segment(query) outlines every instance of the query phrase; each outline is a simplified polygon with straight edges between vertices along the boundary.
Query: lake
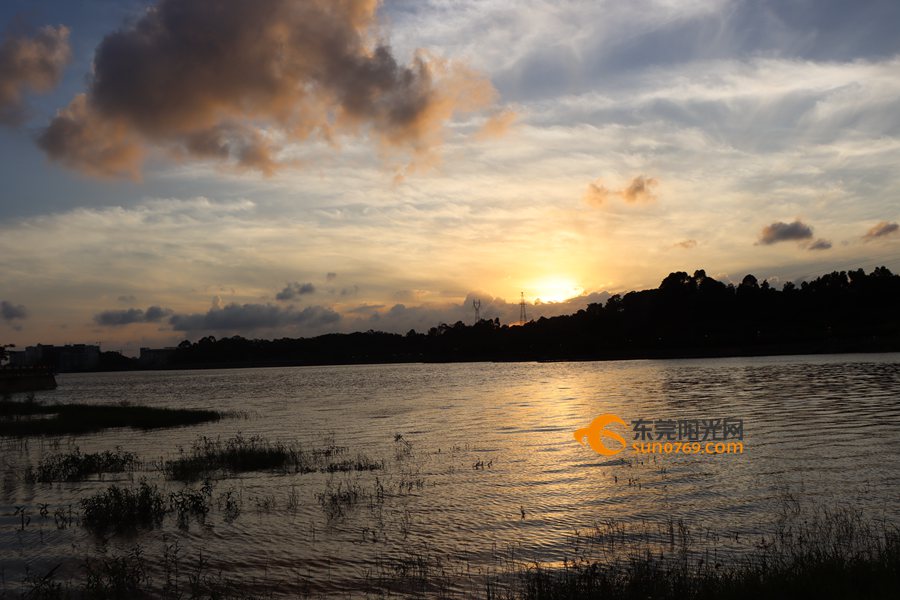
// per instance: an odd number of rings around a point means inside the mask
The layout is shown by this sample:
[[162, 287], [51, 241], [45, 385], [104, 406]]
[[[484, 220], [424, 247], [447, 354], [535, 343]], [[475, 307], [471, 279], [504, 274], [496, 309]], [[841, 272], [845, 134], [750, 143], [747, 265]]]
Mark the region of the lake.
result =
[[[122, 430], [58, 439], [1, 440], [3, 477], [0, 489], [0, 590], [16, 591], [25, 571], [42, 573], [59, 564], [62, 577], [73, 576], [81, 559], [130, 551], [139, 543], [153, 572], [161, 572], [163, 549], [177, 547], [186, 565], [194, 564], [201, 552], [209, 573], [222, 573], [253, 589], [293, 597], [301, 593], [339, 596], [393, 588], [393, 581], [426, 573], [439, 581], [448, 595], [474, 590], [512, 563], [557, 565], [573, 557], [583, 532], [614, 527], [663, 542], [673, 522], [691, 528], [693, 548], [725, 557], [741, 554], [781, 520], [808, 512], [848, 506], [874, 519], [900, 523], [900, 354], [873, 354], [615, 362], [412, 364], [58, 375], [59, 389], [35, 394], [40, 402], [122, 403], [232, 411], [237, 415], [212, 424], [146, 432]], [[348, 457], [362, 454], [384, 463], [382, 469], [362, 472], [252, 472], [216, 478], [211, 495], [217, 505], [204, 520], [177, 526], [174, 521], [135, 534], [96, 536], [77, 526], [58, 528], [51, 515], [112, 484], [132, 486], [142, 478], [175, 492], [184, 484], [164, 480], [157, 463], [189, 450], [199, 436], [227, 438], [239, 434], [306, 446], [345, 446]], [[611, 412], [630, 424], [617, 430], [632, 444], [634, 421], [741, 419], [743, 453], [638, 455], [630, 446], [614, 456], [602, 456], [575, 441], [572, 432]], [[137, 453], [144, 463], [137, 472], [72, 483], [32, 483], [23, 474], [50, 453], [70, 451], [77, 446], [83, 453], [121, 448]], [[352, 488], [359, 497], [329, 512], [323, 497]], [[220, 503], [230, 497], [240, 502], [240, 517], [228, 518]], [[23, 507], [30, 519], [25, 526], [15, 507]]]

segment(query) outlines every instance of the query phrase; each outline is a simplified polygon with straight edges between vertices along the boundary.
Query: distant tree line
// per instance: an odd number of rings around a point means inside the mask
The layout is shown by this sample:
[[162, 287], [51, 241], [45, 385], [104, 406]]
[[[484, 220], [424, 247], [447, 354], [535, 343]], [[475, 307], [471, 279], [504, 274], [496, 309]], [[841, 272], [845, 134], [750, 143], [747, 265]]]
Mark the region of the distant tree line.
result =
[[474, 324], [441, 324], [424, 333], [411, 330], [404, 335], [373, 331], [324, 335], [313, 338], [263, 340], [238, 337], [205, 337], [196, 342], [183, 341], [170, 357], [168, 367], [208, 367], [405, 362], [559, 360], [689, 357], [900, 350], [900, 277], [880, 266], [867, 275], [862, 269], [830, 273], [798, 285], [788, 282], [779, 290], [749, 274], [737, 286], [717, 281], [703, 271], [670, 273], [657, 288], [613, 296], [604, 304], [594, 303], [572, 315], [544, 318], [521, 325], [501, 325], [499, 320], [483, 319]]

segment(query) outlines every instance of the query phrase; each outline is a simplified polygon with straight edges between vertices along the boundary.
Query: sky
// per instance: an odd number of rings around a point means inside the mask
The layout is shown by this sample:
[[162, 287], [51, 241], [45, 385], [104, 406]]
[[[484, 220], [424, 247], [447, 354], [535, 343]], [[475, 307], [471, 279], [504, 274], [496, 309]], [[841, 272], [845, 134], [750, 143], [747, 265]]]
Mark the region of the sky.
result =
[[481, 300], [481, 316], [515, 323], [523, 293], [529, 318], [571, 313], [619, 292], [656, 287], [670, 271], [704, 269], [713, 277], [738, 283], [748, 272], [777, 286], [835, 270], [883, 265], [900, 272], [900, 4], [894, 0], [644, 0], [622, 1], [476, 0], [144, 0], [4, 0], [0, 9], [0, 342], [23, 346], [39, 343], [93, 343], [128, 354], [207, 336], [294, 337], [361, 330], [424, 331], [442, 322], [474, 322], [473, 300]]

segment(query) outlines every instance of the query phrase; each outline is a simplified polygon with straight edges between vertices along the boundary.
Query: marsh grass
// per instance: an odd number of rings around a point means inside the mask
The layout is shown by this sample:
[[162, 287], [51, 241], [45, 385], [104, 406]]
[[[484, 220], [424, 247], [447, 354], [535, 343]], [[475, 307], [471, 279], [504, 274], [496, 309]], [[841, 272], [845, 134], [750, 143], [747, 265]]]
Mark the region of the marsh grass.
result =
[[82, 524], [91, 531], [101, 534], [111, 531], [117, 533], [133, 531], [139, 528], [152, 528], [160, 525], [169, 508], [165, 497], [156, 486], [141, 481], [138, 488], [134, 489], [119, 487], [114, 485], [92, 496], [80, 500]]
[[[30, 571], [26, 574], [23, 593], [15, 597], [33, 600], [112, 600], [139, 599], [182, 600], [260, 600], [272, 598], [271, 594], [260, 594], [241, 591], [241, 583], [215, 571], [202, 551], [187, 555], [183, 553], [179, 542], [164, 544], [161, 576], [154, 577], [151, 566], [140, 544], [125, 552], [109, 556], [85, 557], [80, 564], [81, 578], [76, 580], [59, 581], [59, 564], [41, 575]], [[6, 597], [0, 591], [0, 598]]]
[[486, 597], [494, 599], [542, 600], [602, 598], [628, 600], [652, 598], [670, 598], [682, 600], [778, 598], [900, 598], [900, 533], [895, 527], [863, 519], [858, 512], [844, 508], [833, 510], [819, 509], [807, 518], [780, 523], [772, 534], [763, 537], [749, 553], [726, 559], [708, 550], [694, 550], [692, 541], [699, 537], [682, 524], [672, 540], [666, 541], [654, 536], [631, 536], [621, 527], [607, 527], [600, 531], [601, 540], [580, 540], [588, 548], [598, 541], [606, 548], [636, 539], [624, 558], [612, 560], [593, 559], [577, 554], [560, 567], [553, 568], [534, 563], [518, 570], [516, 583], [510, 586], [487, 585]]
[[191, 481], [210, 476], [218, 472], [234, 473], [278, 470], [295, 473], [368, 471], [382, 469], [384, 465], [383, 461], [377, 461], [363, 454], [350, 458], [340, 457], [347, 451], [346, 447], [330, 444], [323, 447], [307, 449], [300, 445], [269, 441], [257, 435], [248, 437], [239, 434], [225, 440], [203, 436], [194, 442], [189, 452], [182, 451], [178, 458], [164, 462], [163, 469], [167, 478], [182, 481]]
[[175, 409], [125, 405], [46, 404], [31, 399], [24, 401], [0, 400], [0, 435], [17, 437], [47, 435], [67, 435], [92, 433], [111, 428], [129, 428], [145, 430], [192, 425], [219, 420], [225, 415], [219, 412], [210, 410]]
[[188, 487], [169, 494], [169, 509], [175, 513], [179, 528], [187, 529], [192, 518], [197, 520], [200, 524], [204, 524], [213, 504], [212, 499], [213, 485], [208, 479], [199, 490]]
[[102, 478], [103, 474], [114, 473], [132, 472], [141, 465], [135, 453], [125, 451], [118, 447], [113, 451], [106, 451], [99, 453], [81, 453], [80, 448], [76, 447], [73, 451], [66, 453], [54, 453], [44, 457], [35, 469], [29, 468], [25, 473], [26, 480], [39, 482], [80, 481], [95, 476]]
[[316, 498], [329, 521], [336, 520], [344, 516], [365, 498], [369, 497], [359, 483], [355, 481], [340, 481], [335, 484], [332, 480], [329, 480], [324, 491], [316, 494]]
[[207, 480], [199, 490], [187, 487], [166, 495], [153, 485], [141, 480], [137, 488], [129, 488], [113, 485], [108, 488], [80, 501], [81, 509], [81, 522], [84, 527], [98, 535], [130, 533], [143, 529], [151, 529], [161, 526], [165, 517], [170, 514], [174, 514], [179, 528], [186, 529], [193, 518], [202, 525], [214, 504], [212, 483]]

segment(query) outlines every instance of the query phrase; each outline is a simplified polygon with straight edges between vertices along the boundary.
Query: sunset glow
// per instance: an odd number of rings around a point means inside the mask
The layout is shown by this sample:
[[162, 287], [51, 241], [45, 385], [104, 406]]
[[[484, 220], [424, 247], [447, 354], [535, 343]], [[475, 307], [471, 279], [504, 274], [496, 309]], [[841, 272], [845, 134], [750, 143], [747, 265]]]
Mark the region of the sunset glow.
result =
[[[18, 344], [96, 341], [134, 356], [140, 346], [165, 346], [205, 336], [294, 337], [372, 329], [403, 333], [474, 318], [473, 299], [483, 301], [482, 316], [515, 323], [522, 291], [534, 317], [571, 313], [616, 293], [656, 286], [671, 271], [702, 269], [726, 282], [739, 282], [748, 272], [779, 287], [832, 269], [900, 267], [900, 173], [898, 46], [886, 2], [855, 8], [839, 3], [798, 20], [798, 13], [775, 7], [765, 16], [745, 2], [542, 2], [520, 6], [494, 0], [346, 2], [272, 0], [264, 9], [243, 2], [208, 15], [203, 1], [183, 5], [165, 0], [81, 4], [11, 0], [0, 11], [7, 24], [26, 14], [33, 22], [8, 38], [1, 101], [4, 199], [0, 213], [0, 260], [3, 342]], [[188, 31], [219, 49], [205, 53]], [[873, 24], [842, 29], [846, 22]]]
[[527, 286], [528, 291], [526, 294], [533, 297], [535, 302], [561, 302], [581, 295], [585, 290], [581, 287], [577, 286], [574, 280], [570, 278], [559, 276], [552, 276], [537, 280]]

